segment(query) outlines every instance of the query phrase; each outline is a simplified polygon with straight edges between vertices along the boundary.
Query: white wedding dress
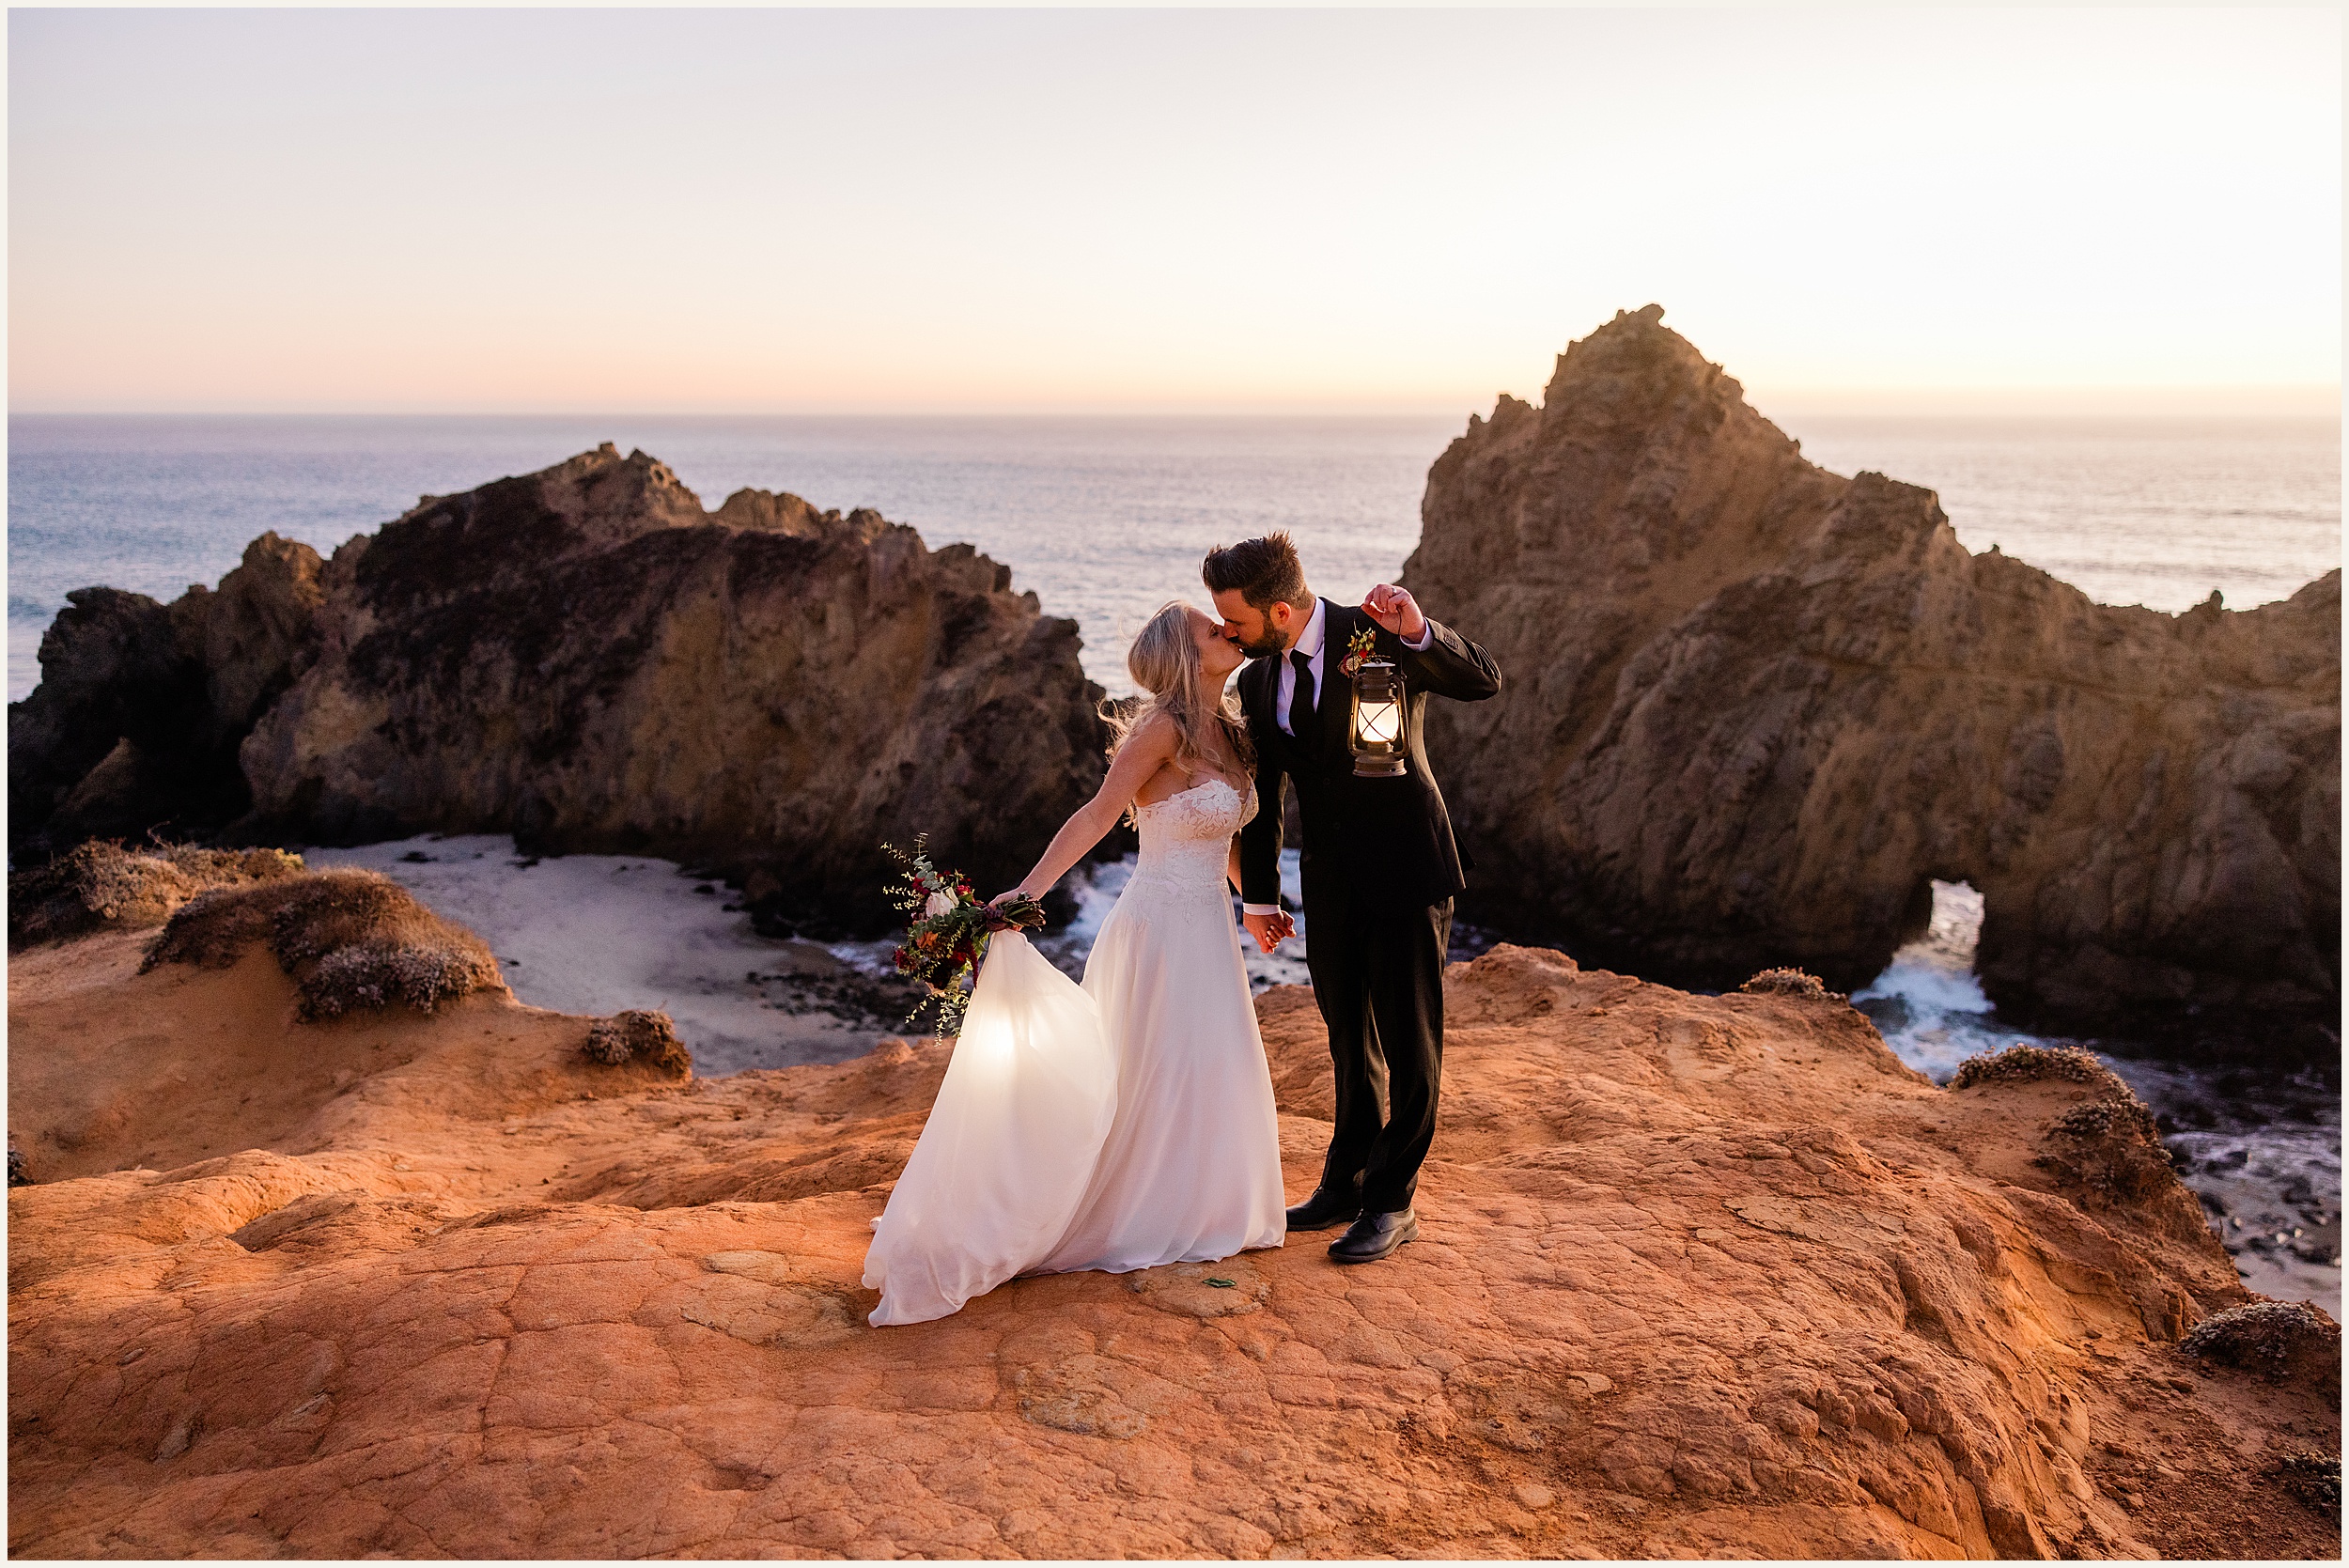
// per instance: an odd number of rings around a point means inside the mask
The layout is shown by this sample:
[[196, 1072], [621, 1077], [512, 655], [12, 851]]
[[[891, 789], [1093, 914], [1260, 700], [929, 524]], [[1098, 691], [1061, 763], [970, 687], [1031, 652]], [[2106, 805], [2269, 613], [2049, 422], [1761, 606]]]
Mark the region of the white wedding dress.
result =
[[1216, 778], [1139, 809], [1139, 863], [1098, 934], [1079, 988], [1013, 932], [994, 936], [944, 1079], [917, 1145], [875, 1227], [863, 1283], [883, 1293], [874, 1326], [937, 1319], [1016, 1275], [1090, 1269], [1122, 1272], [1283, 1244], [1284, 1203], [1273, 1094], [1224, 881], [1230, 841], [1258, 803]]

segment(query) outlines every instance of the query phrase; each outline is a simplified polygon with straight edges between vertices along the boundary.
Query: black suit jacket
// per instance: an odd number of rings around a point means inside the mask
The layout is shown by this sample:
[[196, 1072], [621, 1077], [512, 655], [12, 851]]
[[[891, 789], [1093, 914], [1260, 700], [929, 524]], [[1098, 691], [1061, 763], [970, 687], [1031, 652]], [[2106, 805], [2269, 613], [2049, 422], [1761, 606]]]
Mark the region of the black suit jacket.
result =
[[[1252, 904], [1277, 905], [1285, 794], [1292, 784], [1299, 795], [1303, 837], [1300, 858], [1307, 909], [1330, 898], [1395, 909], [1432, 905], [1458, 893], [1465, 886], [1462, 862], [1423, 743], [1423, 707], [1431, 693], [1470, 702], [1494, 696], [1501, 684], [1496, 665], [1485, 650], [1431, 619], [1432, 639], [1424, 652], [1414, 653], [1359, 609], [1325, 601], [1324, 677], [1310, 733], [1292, 738], [1275, 722], [1281, 659], [1258, 659], [1240, 673], [1239, 694], [1256, 753], [1257, 815], [1241, 833], [1242, 899]], [[1339, 667], [1358, 629], [1372, 629], [1377, 654], [1396, 663], [1405, 686], [1408, 762], [1404, 775], [1389, 778], [1357, 778], [1349, 744], [1352, 684]]]

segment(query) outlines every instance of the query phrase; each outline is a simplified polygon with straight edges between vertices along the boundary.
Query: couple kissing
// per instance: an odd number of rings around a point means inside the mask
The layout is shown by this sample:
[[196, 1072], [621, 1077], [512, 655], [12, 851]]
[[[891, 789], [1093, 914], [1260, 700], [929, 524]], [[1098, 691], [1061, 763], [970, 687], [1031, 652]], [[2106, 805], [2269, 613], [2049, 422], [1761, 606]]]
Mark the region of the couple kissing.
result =
[[[1279, 533], [1210, 551], [1201, 571], [1218, 613], [1170, 602], [1135, 636], [1127, 665], [1144, 700], [1112, 727], [1112, 763], [1100, 790], [1059, 829], [1029, 874], [1001, 900], [1041, 897], [1124, 817], [1141, 839], [1136, 866], [1088, 955], [1081, 986], [1060, 974], [1015, 931], [995, 937], [930, 1117], [876, 1228], [863, 1281], [883, 1294], [875, 1325], [926, 1321], [1017, 1276], [1089, 1269], [1122, 1272], [1281, 1246], [1288, 1233], [1348, 1227], [1328, 1250], [1341, 1264], [1383, 1260], [1419, 1234], [1413, 1193], [1435, 1131], [1442, 1049], [1442, 970], [1464, 866], [1423, 744], [1427, 699], [1483, 700], [1500, 691], [1500, 674], [1484, 649], [1431, 619], [1403, 588], [1378, 584], [1357, 609], [1315, 597], [1290, 538]], [[1279, 887], [1284, 802], [1298, 798], [1308, 971], [1328, 1032], [1336, 1088], [1333, 1132], [1315, 1190], [1285, 1208], [1272, 1090], [1230, 905], [1237, 891], [1247, 933], [1268, 953], [1296, 933]], [[1355, 770], [1349, 677], [1363, 657], [1390, 661], [1402, 680], [1398, 772], [1368, 777]]]

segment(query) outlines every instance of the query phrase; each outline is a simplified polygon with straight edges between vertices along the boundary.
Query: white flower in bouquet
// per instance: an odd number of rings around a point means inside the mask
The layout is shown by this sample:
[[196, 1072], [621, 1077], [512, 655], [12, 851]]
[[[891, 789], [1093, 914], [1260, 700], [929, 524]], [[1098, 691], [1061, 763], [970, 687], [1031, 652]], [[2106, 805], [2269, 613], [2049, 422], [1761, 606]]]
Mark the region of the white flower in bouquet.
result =
[[892, 956], [896, 972], [920, 985], [926, 993], [906, 1019], [910, 1024], [927, 1009], [935, 1013], [935, 1033], [942, 1040], [957, 1031], [972, 992], [962, 982], [974, 978], [994, 932], [1041, 930], [1046, 921], [1040, 902], [1023, 897], [988, 907], [976, 902], [971, 883], [956, 872], [941, 873], [928, 861], [925, 837], [917, 837], [911, 853], [886, 843], [880, 847], [904, 869], [888, 890], [890, 903], [911, 917], [911, 925]]

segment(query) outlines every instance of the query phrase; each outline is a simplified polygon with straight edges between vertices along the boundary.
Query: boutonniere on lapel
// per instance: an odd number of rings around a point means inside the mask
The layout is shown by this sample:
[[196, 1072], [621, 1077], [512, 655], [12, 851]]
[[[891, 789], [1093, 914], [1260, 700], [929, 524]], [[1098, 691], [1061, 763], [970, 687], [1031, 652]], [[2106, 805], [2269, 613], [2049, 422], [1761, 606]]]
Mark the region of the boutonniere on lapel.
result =
[[1363, 662], [1375, 655], [1375, 632], [1371, 627], [1363, 627], [1355, 631], [1349, 640], [1348, 653], [1341, 662], [1341, 670], [1348, 678], [1357, 674]]

